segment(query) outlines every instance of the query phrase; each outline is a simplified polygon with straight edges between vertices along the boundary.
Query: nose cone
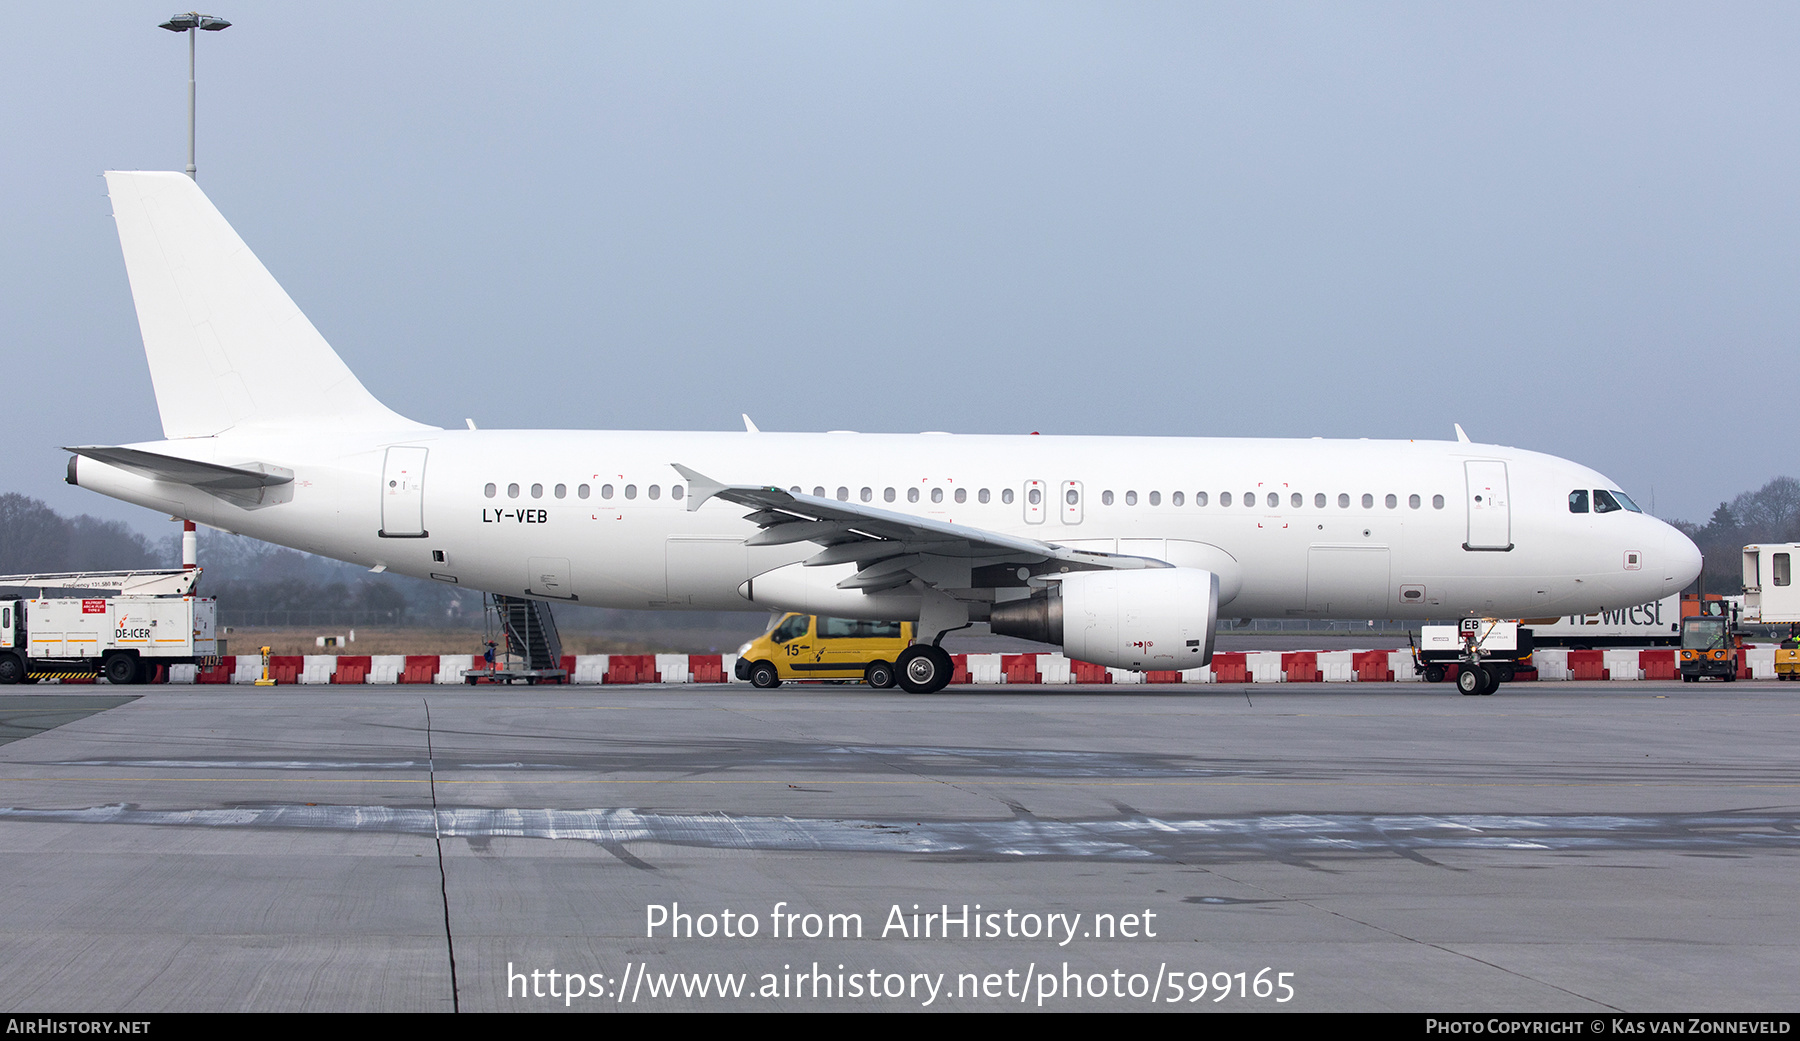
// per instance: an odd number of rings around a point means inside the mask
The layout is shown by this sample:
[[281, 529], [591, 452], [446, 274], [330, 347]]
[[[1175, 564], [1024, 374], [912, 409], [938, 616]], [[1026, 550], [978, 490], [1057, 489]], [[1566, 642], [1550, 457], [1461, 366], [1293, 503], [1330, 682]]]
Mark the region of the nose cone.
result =
[[1685, 589], [1697, 579], [1702, 569], [1702, 555], [1695, 543], [1678, 529], [1665, 524], [1662, 552], [1659, 556], [1663, 571], [1665, 596]]

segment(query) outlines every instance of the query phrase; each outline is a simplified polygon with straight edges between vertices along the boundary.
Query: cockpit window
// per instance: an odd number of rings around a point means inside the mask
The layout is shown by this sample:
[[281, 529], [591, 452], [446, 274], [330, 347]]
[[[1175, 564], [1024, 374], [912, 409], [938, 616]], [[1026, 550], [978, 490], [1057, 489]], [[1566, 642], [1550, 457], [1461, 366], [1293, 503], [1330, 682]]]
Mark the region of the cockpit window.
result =
[[1570, 492], [1568, 497], [1569, 509], [1571, 513], [1583, 514], [1589, 512], [1589, 492], [1585, 489], [1577, 489]]
[[1612, 494], [1605, 490], [1594, 490], [1594, 513], [1606, 513], [1624, 509], [1613, 496]]
[[1613, 490], [1609, 493], [1628, 511], [1641, 513], [1642, 511], [1626, 494], [1618, 490]]

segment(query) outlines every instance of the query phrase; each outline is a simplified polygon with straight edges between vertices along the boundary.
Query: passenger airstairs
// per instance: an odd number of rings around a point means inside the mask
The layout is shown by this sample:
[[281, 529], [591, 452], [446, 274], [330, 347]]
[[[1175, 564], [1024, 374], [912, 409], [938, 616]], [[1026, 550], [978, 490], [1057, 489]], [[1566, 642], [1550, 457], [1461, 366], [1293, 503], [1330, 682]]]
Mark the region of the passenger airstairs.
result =
[[494, 594], [491, 607], [497, 615], [505, 641], [501, 653], [505, 660], [497, 660], [493, 669], [476, 669], [465, 674], [465, 682], [472, 684], [483, 682], [503, 682], [509, 684], [521, 679], [529, 685], [542, 681], [567, 682], [569, 673], [562, 665], [562, 649], [558, 632], [548, 604], [525, 598]]

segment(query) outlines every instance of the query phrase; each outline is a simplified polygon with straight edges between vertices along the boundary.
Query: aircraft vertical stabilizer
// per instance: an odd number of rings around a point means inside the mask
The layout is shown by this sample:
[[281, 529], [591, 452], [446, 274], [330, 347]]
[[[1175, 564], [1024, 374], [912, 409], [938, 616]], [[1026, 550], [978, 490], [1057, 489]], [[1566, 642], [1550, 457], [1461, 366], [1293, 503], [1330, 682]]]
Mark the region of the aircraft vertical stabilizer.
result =
[[175, 172], [107, 172], [106, 178], [166, 438], [211, 436], [236, 427], [312, 428], [339, 430], [434, 430], [399, 416], [380, 403], [363, 386], [192, 180]]

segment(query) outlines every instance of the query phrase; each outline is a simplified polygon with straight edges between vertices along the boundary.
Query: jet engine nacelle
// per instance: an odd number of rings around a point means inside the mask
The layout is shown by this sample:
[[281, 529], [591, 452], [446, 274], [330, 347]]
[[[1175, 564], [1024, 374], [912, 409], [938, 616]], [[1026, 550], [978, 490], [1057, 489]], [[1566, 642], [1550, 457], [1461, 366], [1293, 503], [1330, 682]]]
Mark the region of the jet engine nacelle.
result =
[[1213, 572], [1182, 567], [1135, 570], [1104, 570], [1067, 573], [1045, 594], [993, 606], [990, 627], [997, 634], [1061, 645], [1069, 657], [1102, 665], [1140, 671], [1198, 668], [1211, 662], [1219, 598], [1219, 579]]

